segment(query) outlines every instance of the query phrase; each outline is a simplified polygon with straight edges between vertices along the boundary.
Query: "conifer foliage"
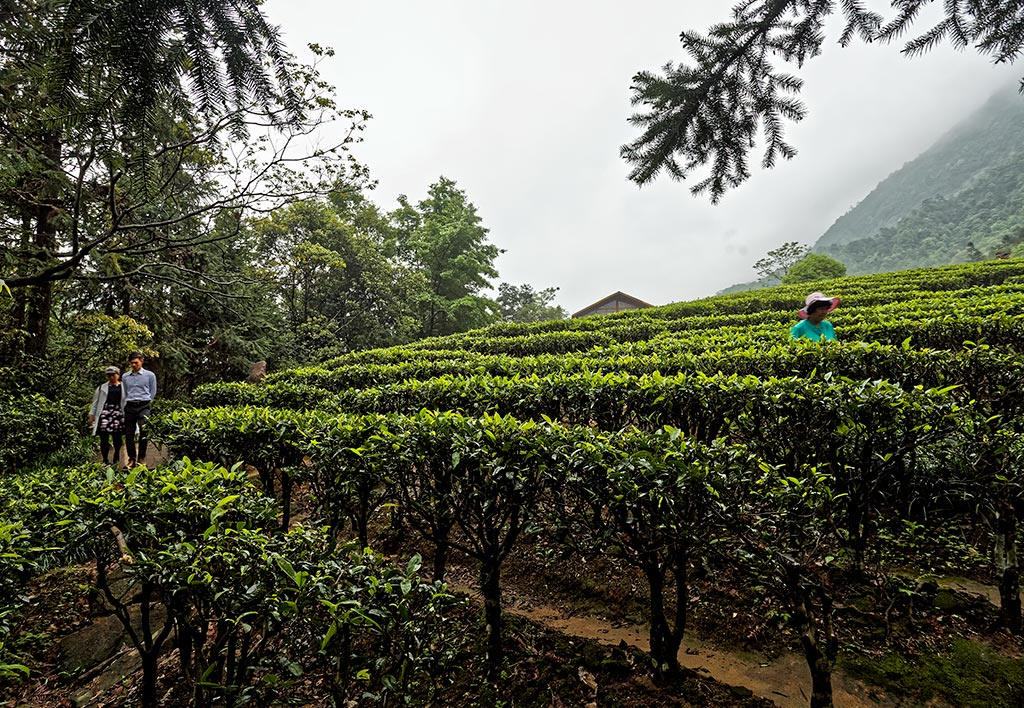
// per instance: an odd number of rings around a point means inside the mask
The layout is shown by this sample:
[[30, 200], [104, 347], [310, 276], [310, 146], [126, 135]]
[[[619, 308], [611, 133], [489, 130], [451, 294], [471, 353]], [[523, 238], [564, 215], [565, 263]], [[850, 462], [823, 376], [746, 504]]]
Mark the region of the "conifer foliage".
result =
[[[866, 8], [861, 0], [744, 0], [733, 7], [731, 20], [713, 25], [705, 34], [688, 30], [681, 34], [682, 44], [692, 63], [668, 63], [660, 73], [641, 71], [633, 78], [632, 104], [642, 108], [628, 120], [643, 131], [638, 138], [620, 148], [622, 157], [631, 165], [630, 179], [643, 186], [664, 171], [678, 181], [705, 167], [710, 172], [691, 187], [693, 194], [708, 194], [713, 203], [750, 176], [748, 155], [763, 138], [762, 168], [772, 168], [780, 158], [791, 159], [797, 150], [785, 140], [784, 121], [802, 121], [807, 107], [797, 98], [803, 83], [800, 78], [779, 68], [793, 63], [798, 67], [820, 53], [826, 37], [825, 23], [838, 7], [846, 23], [837, 41], [845, 48], [856, 36], [866, 42], [895, 42], [910, 33], [930, 0], [892, 0], [893, 17], [887, 18]], [[920, 55], [946, 40], [959, 49], [972, 46], [998, 63], [1013, 61], [1024, 46], [1024, 2], [974, 2], [967, 0], [950, 0], [942, 4], [943, 18], [933, 26], [906, 40], [902, 52], [909, 56]]]
[[[101, 105], [112, 107], [124, 123], [132, 124], [145, 119], [162, 98], [181, 92], [183, 75], [191, 99], [207, 117], [216, 117], [228, 110], [254, 102], [267, 105], [283, 92], [293, 110], [299, 107], [290, 76], [288, 57], [275, 27], [268, 23], [257, 0], [226, 3], [221, 0], [164, 0], [140, 3], [132, 0], [94, 0], [39, 3], [32, 0], [12, 0], [9, 11], [0, 14], [4, 28], [6, 61], [13, 63], [23, 56], [43, 70], [48, 97], [66, 110], [96, 110]], [[91, 86], [96, 66], [104, 66], [109, 75], [118, 79], [103, 96], [96, 96]], [[36, 26], [29, 31], [24, 21], [29, 16]], [[97, 105], [81, 105], [94, 98]]]

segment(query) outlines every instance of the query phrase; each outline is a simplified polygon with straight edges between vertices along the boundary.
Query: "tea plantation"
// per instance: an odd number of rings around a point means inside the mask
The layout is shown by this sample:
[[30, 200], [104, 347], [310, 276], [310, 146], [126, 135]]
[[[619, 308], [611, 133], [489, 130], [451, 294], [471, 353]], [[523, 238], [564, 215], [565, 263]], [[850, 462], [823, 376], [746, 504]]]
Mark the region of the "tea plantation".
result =
[[[503, 592], [511, 581], [507, 563], [554, 557], [567, 568], [610, 557], [617, 572], [643, 580], [635, 598], [649, 632], [649, 661], [631, 669], [668, 686], [680, 675], [679, 654], [694, 626], [713, 627], [716, 613], [729, 613], [764, 629], [743, 639], [748, 648], [767, 653], [796, 649], [807, 661], [806, 695], [811, 706], [833, 705], [832, 674], [841, 667], [916, 702], [1021, 701], [1024, 693], [1017, 653], [1022, 626], [1017, 540], [1024, 499], [1024, 261], [1010, 260], [852, 278], [724, 296], [608, 316], [525, 325], [507, 324], [396, 348], [355, 352], [311, 367], [274, 373], [258, 384], [217, 383], [198, 388], [189, 407], [161, 413], [153, 427], [173, 461], [152, 470], [117, 471], [93, 465], [8, 470], [0, 482], [0, 641], [0, 670], [15, 687], [35, 670], [19, 638], [21, 595], [54, 566], [88, 563], [95, 596], [117, 616], [141, 661], [140, 702], [158, 706], [168, 670], [191, 705], [278, 704], [302, 686], [309, 704], [432, 704], [466, 684], [467, 670], [496, 687], [507, 677], [509, 642]], [[931, 653], [930, 671], [966, 640], [1001, 657], [967, 689], [943, 679], [903, 686], [894, 674], [863, 667], [899, 666], [904, 679], [913, 655]], [[840, 342], [790, 342], [787, 332], [810, 289], [843, 298], [831, 316]], [[993, 587], [999, 604], [942, 601], [950, 575]], [[476, 583], [468, 606], [445, 584], [454, 566], [474, 568]], [[404, 555], [370, 551], [397, 539]], [[697, 598], [720, 597], [712, 612]]]

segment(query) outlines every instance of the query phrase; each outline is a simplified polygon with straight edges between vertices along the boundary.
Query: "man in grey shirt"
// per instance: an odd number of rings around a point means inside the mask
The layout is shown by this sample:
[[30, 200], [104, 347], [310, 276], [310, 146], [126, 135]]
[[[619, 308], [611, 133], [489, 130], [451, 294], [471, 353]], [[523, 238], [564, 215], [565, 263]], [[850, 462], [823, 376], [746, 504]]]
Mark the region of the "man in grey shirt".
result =
[[[139, 352], [133, 352], [129, 357], [130, 370], [121, 378], [124, 392], [124, 408], [125, 440], [128, 459], [127, 465], [130, 469], [137, 464], [145, 464], [147, 445], [147, 432], [148, 418], [151, 412], [151, 405], [157, 391], [157, 382], [154, 373], [143, 368], [144, 356]], [[138, 455], [136, 455], [136, 426], [139, 430], [138, 441]]]

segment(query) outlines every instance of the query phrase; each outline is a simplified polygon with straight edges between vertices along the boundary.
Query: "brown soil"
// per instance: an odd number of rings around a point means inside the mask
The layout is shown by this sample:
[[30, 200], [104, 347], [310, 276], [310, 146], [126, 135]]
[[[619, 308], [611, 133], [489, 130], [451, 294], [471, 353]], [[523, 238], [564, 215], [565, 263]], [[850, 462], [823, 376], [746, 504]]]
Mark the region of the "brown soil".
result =
[[[508, 660], [500, 684], [481, 684], [478, 678], [484, 671], [482, 655], [467, 644], [460, 673], [444, 695], [444, 703], [452, 708], [499, 704], [520, 706], [642, 708], [650, 706], [706, 706], [768, 708], [772, 704], [750, 696], [748, 691], [723, 685], [693, 671], [668, 684], [655, 684], [644, 669], [646, 658], [629, 646], [602, 646], [565, 632], [547, 630], [545, 623], [510, 617], [506, 628]], [[104, 612], [103, 604], [90, 601], [85, 590], [90, 583], [90, 568], [83, 566], [57, 570], [36, 579], [29, 590], [20, 636], [34, 646], [23, 645], [32, 655], [33, 676], [26, 685], [0, 687], [0, 704], [20, 708], [41, 707], [70, 708], [74, 707], [123, 708], [139, 704], [139, 662], [133, 650], [126, 645], [116, 620]], [[161, 661], [161, 704], [168, 708], [185, 705], [186, 698], [177, 691], [175, 650], [168, 650]], [[317, 677], [313, 675], [292, 690], [289, 705], [325, 706]], [[467, 628], [477, 622], [478, 610], [470, 604], [462, 611]]]
[[[756, 652], [726, 647], [688, 630], [679, 653], [680, 665], [725, 686], [745, 687], [755, 696], [765, 699], [782, 708], [804, 708], [809, 704], [810, 674], [803, 654], [788, 651], [769, 656]], [[506, 610], [511, 614], [526, 618], [558, 633], [591, 641], [610, 647], [627, 646], [645, 653], [649, 651], [648, 627], [629, 620], [630, 609], [617, 613], [614, 605], [606, 607], [604, 614], [590, 614], [597, 604], [592, 597], [579, 604], [559, 593], [557, 604], [547, 604], [530, 594], [538, 587], [548, 588], [523, 566], [520, 558], [512, 571], [503, 576]], [[898, 705], [897, 701], [888, 699], [883, 692], [847, 676], [837, 668], [833, 675], [834, 704], [846, 708], [885, 708]], [[469, 567], [457, 566], [450, 571], [449, 583], [459, 592], [477, 598]]]
[[[148, 467], [152, 468], [167, 461], [169, 456], [166, 449], [162, 446], [154, 442], [150, 441], [147, 448], [147, 456], [146, 463]], [[121, 452], [116, 466], [120, 469], [124, 469], [127, 464], [127, 453], [125, 448], [122, 444]], [[98, 462], [102, 460], [97, 442], [93, 457], [93, 461]]]
[[[696, 638], [686, 638], [679, 654], [680, 663], [685, 667], [725, 685], [747, 687], [754, 695], [770, 700], [782, 708], [802, 708], [808, 705], [809, 672], [804, 657], [795, 653], [785, 653], [771, 659], [760, 655], [723, 649]], [[647, 628], [639, 625], [620, 626], [592, 617], [568, 617], [555, 608], [536, 606], [523, 610], [511, 610], [551, 629], [568, 635], [593, 640], [612, 647], [625, 644], [645, 652], [649, 650]], [[837, 671], [833, 676], [835, 704], [849, 708], [880, 708], [897, 705], [881, 694]]]

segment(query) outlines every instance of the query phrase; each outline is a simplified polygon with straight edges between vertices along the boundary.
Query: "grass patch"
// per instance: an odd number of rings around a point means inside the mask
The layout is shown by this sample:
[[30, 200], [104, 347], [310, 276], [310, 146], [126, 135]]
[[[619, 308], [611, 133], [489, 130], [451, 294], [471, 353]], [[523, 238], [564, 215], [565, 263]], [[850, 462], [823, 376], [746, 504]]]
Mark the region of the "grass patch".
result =
[[984, 644], [964, 639], [953, 640], [947, 653], [909, 658], [894, 653], [876, 657], [855, 656], [842, 658], [843, 668], [852, 675], [866, 682], [880, 686], [889, 692], [916, 697], [924, 701], [939, 697], [956, 706], [1024, 705], [1024, 660], [1006, 657]]

